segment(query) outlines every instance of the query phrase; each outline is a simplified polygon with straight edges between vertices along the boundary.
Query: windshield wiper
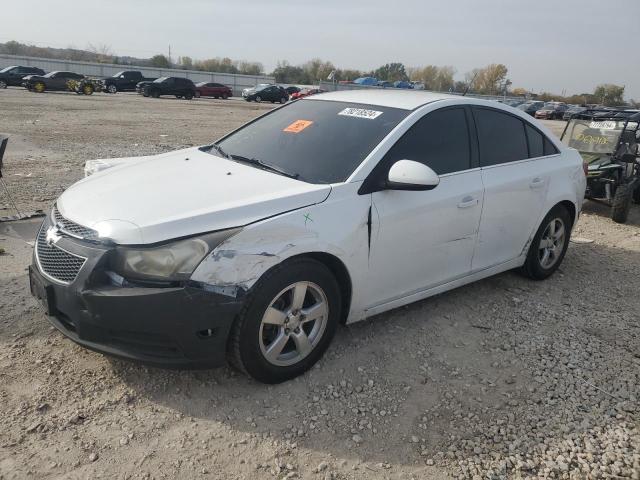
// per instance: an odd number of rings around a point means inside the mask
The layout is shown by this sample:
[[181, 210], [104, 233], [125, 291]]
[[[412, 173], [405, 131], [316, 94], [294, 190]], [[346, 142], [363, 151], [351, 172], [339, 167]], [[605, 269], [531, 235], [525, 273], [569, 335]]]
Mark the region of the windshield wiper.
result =
[[262, 169], [270, 171], [290, 178], [296, 179], [300, 178], [298, 173], [290, 173], [272, 165], [266, 163], [256, 158], [250, 158], [233, 154], [231, 154], [227, 157], [233, 160], [257, 166]]
[[224, 158], [231, 159], [231, 156], [224, 151], [218, 144], [214, 143], [212, 143], [201, 148], [201, 151], [206, 151], [215, 150], [218, 154]]

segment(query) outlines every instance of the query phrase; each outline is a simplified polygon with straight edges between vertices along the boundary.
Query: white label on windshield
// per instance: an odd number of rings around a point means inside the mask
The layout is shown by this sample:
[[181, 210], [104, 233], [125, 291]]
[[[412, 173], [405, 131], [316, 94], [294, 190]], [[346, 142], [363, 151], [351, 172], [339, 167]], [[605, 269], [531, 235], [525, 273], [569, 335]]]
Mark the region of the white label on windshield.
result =
[[380, 116], [383, 112], [379, 111], [357, 108], [346, 108], [337, 114], [339, 115], [354, 117], [358, 118], [369, 119], [373, 120]]
[[600, 122], [594, 121], [590, 123], [590, 128], [599, 129], [611, 130], [615, 129], [617, 125], [615, 121], [604, 121]]

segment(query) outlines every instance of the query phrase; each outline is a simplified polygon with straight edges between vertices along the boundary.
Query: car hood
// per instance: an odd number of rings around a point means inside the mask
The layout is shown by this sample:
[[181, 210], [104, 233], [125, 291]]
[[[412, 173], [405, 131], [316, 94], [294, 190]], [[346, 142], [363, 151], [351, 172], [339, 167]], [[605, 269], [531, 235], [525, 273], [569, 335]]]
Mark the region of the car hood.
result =
[[43, 77], [45, 76], [37, 75], [28, 75], [24, 77], [23, 78], [23, 79], [32, 80], [47, 80], [48, 78]]
[[115, 166], [79, 181], [64, 192], [57, 201], [57, 208], [64, 217], [83, 226], [97, 230], [101, 237], [108, 238], [119, 244], [148, 244], [201, 233], [247, 225], [262, 219], [322, 202], [327, 198], [331, 190], [330, 185], [314, 185], [203, 152], [196, 147], [155, 156], [120, 159], [114, 159]]

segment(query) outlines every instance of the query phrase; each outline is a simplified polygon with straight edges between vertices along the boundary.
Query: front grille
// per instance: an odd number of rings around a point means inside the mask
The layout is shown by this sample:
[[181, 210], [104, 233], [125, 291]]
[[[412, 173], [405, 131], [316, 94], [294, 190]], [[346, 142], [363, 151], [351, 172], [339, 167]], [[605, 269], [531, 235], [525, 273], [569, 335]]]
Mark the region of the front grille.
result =
[[57, 281], [68, 284], [74, 281], [87, 258], [72, 254], [53, 245], [48, 245], [46, 241], [46, 230], [43, 225], [38, 235], [36, 243], [36, 257], [41, 271], [48, 276]]
[[87, 240], [96, 240], [98, 237], [98, 232], [87, 227], [82, 226], [63, 217], [56, 207], [54, 205], [52, 215], [54, 224], [58, 225], [62, 232], [74, 237]]

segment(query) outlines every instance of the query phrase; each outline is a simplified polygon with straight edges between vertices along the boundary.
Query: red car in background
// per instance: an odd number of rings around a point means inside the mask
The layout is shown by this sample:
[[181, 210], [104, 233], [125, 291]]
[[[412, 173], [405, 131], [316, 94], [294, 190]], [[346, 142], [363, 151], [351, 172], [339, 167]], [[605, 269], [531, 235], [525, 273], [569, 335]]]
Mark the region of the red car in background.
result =
[[196, 84], [196, 97], [210, 97], [226, 99], [232, 96], [232, 91], [230, 87], [224, 85], [219, 83], [207, 82], [201, 82]]
[[324, 93], [326, 91], [324, 90], [316, 88], [312, 89], [304, 89], [299, 92], [291, 94], [291, 99], [293, 100], [320, 93]]

